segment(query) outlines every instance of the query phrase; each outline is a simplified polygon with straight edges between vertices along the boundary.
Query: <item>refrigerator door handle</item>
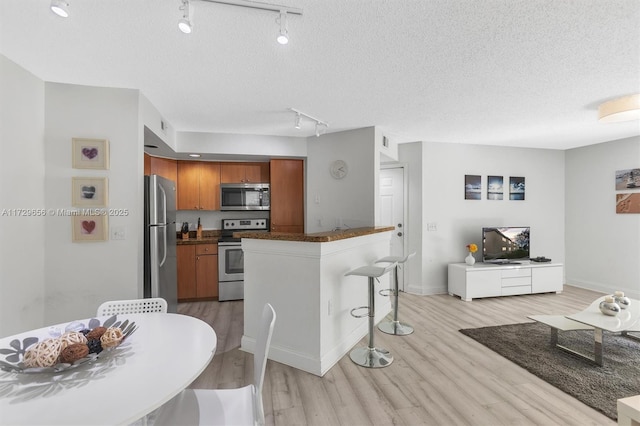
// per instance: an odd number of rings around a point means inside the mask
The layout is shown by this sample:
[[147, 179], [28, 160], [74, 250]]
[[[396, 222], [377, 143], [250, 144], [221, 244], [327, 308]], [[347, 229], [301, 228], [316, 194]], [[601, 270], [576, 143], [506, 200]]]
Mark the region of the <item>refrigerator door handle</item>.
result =
[[167, 257], [167, 226], [162, 226], [163, 236], [163, 255], [162, 259], [159, 263], [159, 267], [161, 267], [165, 264]]
[[163, 217], [159, 218], [159, 222], [157, 223], [165, 224], [167, 221], [167, 198], [166, 193], [162, 185], [157, 185], [158, 188], [162, 194], [162, 204], [163, 202], [162, 211]]
[[158, 247], [158, 237], [159, 227], [155, 226], [150, 226], [149, 233], [150, 231], [149, 240], [150, 254], [149, 258], [151, 274], [150, 272], [150, 287], [149, 289], [151, 293], [146, 297], [158, 297], [159, 291], [159, 281], [158, 270], [159, 272], [158, 257], [153, 253], [157, 253]]

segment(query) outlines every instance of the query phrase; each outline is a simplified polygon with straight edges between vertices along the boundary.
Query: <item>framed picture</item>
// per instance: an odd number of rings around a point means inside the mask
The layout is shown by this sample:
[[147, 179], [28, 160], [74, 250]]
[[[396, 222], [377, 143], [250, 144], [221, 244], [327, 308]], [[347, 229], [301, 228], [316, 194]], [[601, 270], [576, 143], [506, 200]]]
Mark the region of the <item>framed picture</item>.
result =
[[71, 216], [72, 222], [72, 242], [96, 242], [107, 241], [108, 232], [107, 231], [107, 215], [78, 215], [76, 216]]
[[78, 207], [106, 207], [108, 199], [108, 178], [88, 177], [72, 177], [72, 205]]
[[465, 175], [465, 199], [470, 200], [481, 200], [481, 193], [482, 189], [481, 182], [481, 175]]
[[503, 200], [503, 176], [487, 176], [487, 200]]
[[525, 177], [510, 177], [509, 188], [509, 200], [525, 200]]
[[108, 140], [98, 139], [85, 139], [73, 138], [72, 140], [73, 168], [80, 169], [109, 169], [109, 147]]
[[636, 213], [640, 213], [640, 193], [620, 193], [616, 195], [616, 214]]
[[640, 167], [635, 169], [617, 170], [615, 173], [615, 187], [616, 191], [625, 190], [640, 190]]

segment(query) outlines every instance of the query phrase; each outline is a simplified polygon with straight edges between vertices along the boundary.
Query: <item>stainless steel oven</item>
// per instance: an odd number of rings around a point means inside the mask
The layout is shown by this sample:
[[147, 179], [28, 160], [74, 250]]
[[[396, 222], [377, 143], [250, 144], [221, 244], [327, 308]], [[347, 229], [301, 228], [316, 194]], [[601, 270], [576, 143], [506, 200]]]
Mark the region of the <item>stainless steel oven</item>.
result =
[[219, 297], [219, 301], [238, 300], [244, 299], [244, 258], [240, 239], [233, 237], [233, 233], [239, 231], [262, 231], [266, 232], [268, 229], [268, 219], [224, 219], [222, 223], [221, 236], [218, 243]]

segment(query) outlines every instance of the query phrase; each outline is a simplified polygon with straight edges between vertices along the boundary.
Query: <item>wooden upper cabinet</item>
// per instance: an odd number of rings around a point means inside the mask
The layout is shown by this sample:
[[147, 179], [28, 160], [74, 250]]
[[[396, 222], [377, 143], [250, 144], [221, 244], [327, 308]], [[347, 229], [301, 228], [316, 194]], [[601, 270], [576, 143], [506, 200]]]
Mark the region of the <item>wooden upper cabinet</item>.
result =
[[219, 210], [219, 204], [220, 164], [211, 162], [187, 161], [177, 161], [177, 173], [178, 189], [177, 206], [178, 210]]
[[220, 183], [268, 183], [270, 180], [269, 163], [265, 162], [256, 162], [252, 163], [221, 163], [220, 168]]
[[270, 193], [271, 199], [270, 222], [272, 232], [304, 233], [304, 165], [302, 160], [279, 159], [275, 159], [270, 161]]
[[200, 208], [204, 210], [220, 210], [220, 163], [208, 162], [200, 162], [200, 178], [199, 182], [200, 202]]
[[159, 175], [173, 181], [175, 183], [177, 183], [177, 162], [176, 160], [157, 157], [151, 157], [150, 164], [150, 174], [154, 174]]
[[151, 156], [147, 155], [149, 154], [144, 153], [144, 175], [147, 176], [151, 174]]

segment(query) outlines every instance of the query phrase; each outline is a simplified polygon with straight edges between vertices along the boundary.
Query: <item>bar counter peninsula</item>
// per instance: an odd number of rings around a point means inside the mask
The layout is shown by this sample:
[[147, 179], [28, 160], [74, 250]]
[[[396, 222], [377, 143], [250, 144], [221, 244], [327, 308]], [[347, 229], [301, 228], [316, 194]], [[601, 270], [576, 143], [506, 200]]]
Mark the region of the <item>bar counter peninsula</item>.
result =
[[[368, 304], [367, 278], [355, 276], [344, 277], [346, 273], [358, 267], [373, 264], [375, 260], [389, 255], [392, 227], [367, 227], [311, 234], [262, 233], [240, 232], [233, 235], [241, 238], [244, 255], [244, 331], [241, 343], [241, 348], [253, 353], [262, 306], [270, 302], [276, 311], [277, 319], [268, 358], [319, 376], [323, 375], [368, 333], [367, 319], [355, 318], [349, 313], [352, 308]], [[389, 298], [376, 294], [376, 324], [392, 310]], [[376, 290], [390, 287], [389, 274], [380, 278], [380, 284], [376, 284]]]

